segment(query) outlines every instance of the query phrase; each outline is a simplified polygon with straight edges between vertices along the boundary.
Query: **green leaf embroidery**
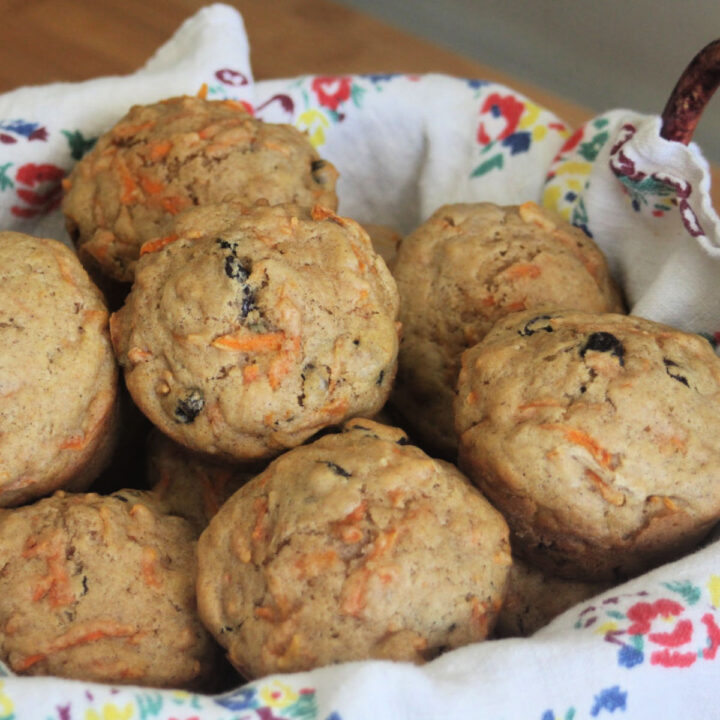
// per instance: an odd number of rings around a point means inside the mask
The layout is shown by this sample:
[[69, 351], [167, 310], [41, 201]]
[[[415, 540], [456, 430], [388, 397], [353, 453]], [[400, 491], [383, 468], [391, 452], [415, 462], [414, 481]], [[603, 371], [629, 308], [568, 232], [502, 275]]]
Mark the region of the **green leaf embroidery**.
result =
[[65, 135], [68, 141], [71, 153], [71, 157], [75, 160], [80, 160], [84, 155], [88, 151], [93, 147], [97, 139], [98, 138], [85, 138], [79, 130], [72, 131], [62, 130], [62, 134]]
[[503, 155], [499, 154], [492, 157], [475, 168], [471, 174], [471, 177], [479, 177], [495, 169], [503, 169]]
[[678, 582], [663, 583], [664, 586], [673, 592], [680, 594], [690, 605], [694, 605], [701, 599], [702, 593], [701, 589], [687, 581], [683, 582], [677, 581]]
[[581, 143], [578, 150], [579, 154], [588, 162], [593, 162], [596, 158], [604, 144], [608, 141], [609, 135], [607, 132], [603, 132], [594, 136], [590, 141]]
[[0, 167], [0, 190], [10, 189], [14, 187], [14, 183], [11, 178], [8, 177], [7, 174], [8, 169], [12, 167], [14, 163], [10, 162]]

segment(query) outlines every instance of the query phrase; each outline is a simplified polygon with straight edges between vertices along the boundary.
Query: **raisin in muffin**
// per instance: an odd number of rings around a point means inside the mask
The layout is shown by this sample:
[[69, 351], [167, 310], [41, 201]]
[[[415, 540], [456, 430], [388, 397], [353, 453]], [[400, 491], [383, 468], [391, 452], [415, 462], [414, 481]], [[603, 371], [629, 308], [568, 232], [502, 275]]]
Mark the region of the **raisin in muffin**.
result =
[[202, 620], [228, 652], [229, 660], [248, 678], [281, 671], [299, 671], [342, 661], [381, 658], [421, 662], [451, 648], [486, 638], [501, 606], [510, 559], [506, 522], [451, 464], [429, 458], [399, 430], [364, 419], [347, 422], [343, 434], [332, 434], [284, 454], [225, 503], [201, 536], [198, 548], [198, 602]]
[[478, 342], [499, 318], [508, 313], [541, 305], [595, 312], [621, 311], [621, 302], [600, 250], [583, 232], [532, 202], [517, 206], [502, 207], [489, 203], [445, 205], [402, 241], [393, 269], [400, 295], [403, 332], [397, 381], [392, 401], [420, 442], [432, 451], [453, 460], [457, 450], [452, 407], [462, 351]]
[[77, 165], [65, 182], [66, 194], [62, 205], [68, 228], [84, 264], [120, 282], [131, 282], [141, 245], [153, 237], [165, 235], [168, 221], [181, 210], [201, 204], [231, 200], [251, 204], [261, 199], [270, 204], [293, 202], [309, 207], [317, 203], [336, 209], [335, 185], [337, 174], [333, 166], [320, 158], [306, 137], [293, 126], [267, 123], [253, 117], [235, 101], [210, 101], [195, 97], [176, 97], [152, 104], [135, 106], [111, 129], [100, 137], [92, 150]]
[[0, 414], [0, 506], [17, 505], [49, 493], [58, 488], [86, 489], [109, 461], [116, 438], [117, 399], [117, 369], [108, 334], [108, 313], [102, 297], [72, 252], [61, 243], [13, 232], [0, 232]]
[[219, 656], [217, 647], [202, 625], [195, 609], [195, 535], [186, 520], [164, 514], [153, 498], [133, 490], [104, 497], [96, 494], [68, 494], [61, 492], [24, 507], [0, 512], [0, 556], [5, 559], [0, 579], [0, 658], [17, 674], [59, 676], [96, 682], [200, 689], [209, 687]]
[[291, 206], [245, 208], [230, 204], [194, 209], [175, 225], [177, 239], [141, 256], [134, 286], [124, 307], [111, 318], [112, 337], [131, 395], [152, 422], [171, 438], [189, 448], [224, 460], [241, 461], [271, 456], [299, 444], [324, 427], [338, 423], [354, 415], [371, 415], [383, 406], [395, 374], [398, 342], [397, 291], [391, 275], [359, 225], [319, 207], [310, 212]]
[[500, 320], [482, 342], [464, 353], [456, 404], [460, 465], [505, 516], [513, 533], [513, 549], [545, 571], [570, 578], [597, 580], [623, 578], [679, 556], [694, 547], [720, 518], [720, 412], [720, 361], [706, 339], [634, 316], [549, 311], [517, 313]]

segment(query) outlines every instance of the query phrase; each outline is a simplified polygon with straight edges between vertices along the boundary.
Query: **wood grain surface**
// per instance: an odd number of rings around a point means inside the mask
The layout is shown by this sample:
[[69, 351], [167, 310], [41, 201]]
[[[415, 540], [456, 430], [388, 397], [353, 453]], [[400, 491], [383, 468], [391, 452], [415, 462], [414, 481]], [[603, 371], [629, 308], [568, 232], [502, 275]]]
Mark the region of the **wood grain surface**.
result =
[[[228, 2], [242, 12], [251, 45], [251, 62], [256, 79], [292, 76], [305, 73], [434, 72], [497, 81], [511, 86], [552, 111], [574, 128], [593, 114], [586, 108], [511, 76], [389, 26], [365, 14], [327, 0], [236, 0]], [[143, 64], [185, 20], [207, 3], [203, 0], [0, 0], [0, 93], [23, 85], [82, 80], [99, 76], [130, 73]], [[720, 169], [713, 167], [713, 196], [716, 208], [720, 206]]]

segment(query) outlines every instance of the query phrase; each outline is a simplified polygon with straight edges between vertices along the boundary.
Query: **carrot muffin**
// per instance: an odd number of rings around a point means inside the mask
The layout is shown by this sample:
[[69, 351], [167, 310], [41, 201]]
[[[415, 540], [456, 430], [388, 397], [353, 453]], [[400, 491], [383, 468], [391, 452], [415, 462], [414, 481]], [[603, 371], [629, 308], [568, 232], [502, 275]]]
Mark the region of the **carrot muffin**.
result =
[[292, 126], [266, 123], [251, 116], [239, 103], [231, 101], [209, 101], [196, 97], [177, 97], [149, 105], [135, 106], [111, 129], [99, 138], [93, 149], [78, 163], [65, 183], [66, 193], [63, 204], [68, 229], [83, 263], [119, 281], [131, 283], [142, 243], [154, 237], [165, 235], [168, 221], [181, 210], [196, 205], [233, 200], [248, 204], [263, 200], [270, 204], [293, 202], [309, 207], [316, 203], [336, 209], [335, 185], [337, 173], [331, 164], [321, 159], [306, 137]]
[[161, 513], [153, 498], [131, 490], [108, 496], [57, 493], [32, 505], [0, 512], [0, 555], [5, 563], [0, 578], [0, 657], [16, 674], [51, 675], [95, 682], [181, 688], [204, 688], [213, 674], [218, 655], [215, 644], [197, 617], [195, 594], [195, 535], [186, 520]]
[[117, 369], [108, 334], [108, 313], [102, 297], [72, 252], [61, 243], [13, 232], [0, 232], [0, 388], [0, 507], [21, 504], [60, 488], [85, 489], [105, 466], [112, 452], [115, 437]]
[[390, 270], [392, 271], [402, 240], [402, 236], [395, 230], [391, 227], [379, 224], [367, 223], [361, 223], [363, 228], [368, 234], [375, 250], [383, 259]]
[[331, 434], [284, 454], [225, 503], [201, 536], [198, 548], [198, 605], [202, 620], [228, 652], [229, 661], [244, 675], [251, 678], [275, 672], [298, 671], [343, 661], [380, 658], [423, 662], [445, 650], [484, 639], [491, 630], [502, 600], [510, 559], [506, 522], [452, 464], [432, 459], [410, 444], [402, 431], [364, 419], [348, 421], [342, 434]]
[[179, 445], [158, 431], [153, 431], [149, 444], [147, 466], [148, 484], [154, 494], [168, 509], [171, 514], [178, 515], [188, 520], [199, 536], [223, 503], [241, 486], [264, 469], [260, 463], [236, 465], [222, 464], [212, 461]]
[[456, 404], [460, 465], [505, 516], [514, 535], [513, 548], [543, 570], [569, 578], [593, 580], [624, 578], [680, 556], [695, 546], [720, 518], [720, 412], [720, 360], [704, 338], [633, 316], [546, 311], [517, 313], [500, 320], [484, 340], [464, 354]]
[[587, 582], [570, 580], [549, 575], [517, 558], [513, 558], [513, 563], [509, 573], [505, 600], [498, 616], [493, 637], [528, 637], [570, 608], [610, 588], [610, 583]]
[[541, 305], [597, 312], [614, 312], [622, 310], [620, 298], [609, 276], [604, 257], [591, 239], [578, 229], [532, 202], [517, 206], [502, 207], [489, 203], [444, 205], [403, 241], [393, 268], [400, 295], [403, 332], [397, 381], [392, 401], [423, 445], [452, 460], [457, 450], [452, 407], [462, 351], [478, 342], [499, 318], [508, 313]]
[[271, 456], [299, 444], [321, 429], [355, 415], [371, 415], [383, 406], [395, 374], [398, 342], [396, 285], [382, 260], [373, 250], [368, 237], [358, 224], [317, 207], [312, 214], [293, 206], [258, 207], [246, 211], [236, 204], [197, 208], [177, 220], [173, 241], [155, 246], [140, 259], [135, 283], [124, 307], [111, 318], [112, 339], [132, 397], [153, 423], [174, 440], [194, 450], [235, 462]]

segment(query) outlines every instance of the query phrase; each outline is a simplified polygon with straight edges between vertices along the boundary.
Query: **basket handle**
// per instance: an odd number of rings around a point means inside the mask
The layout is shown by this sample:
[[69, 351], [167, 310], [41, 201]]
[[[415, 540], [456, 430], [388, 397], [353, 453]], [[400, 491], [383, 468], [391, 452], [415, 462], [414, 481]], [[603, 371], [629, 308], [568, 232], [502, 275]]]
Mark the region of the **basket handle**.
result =
[[683, 72], [675, 86], [662, 113], [660, 136], [668, 140], [680, 142], [686, 145], [690, 142], [703, 111], [720, 83], [720, 38], [705, 46], [692, 60]]

